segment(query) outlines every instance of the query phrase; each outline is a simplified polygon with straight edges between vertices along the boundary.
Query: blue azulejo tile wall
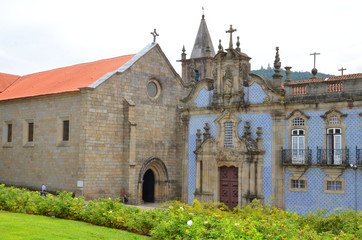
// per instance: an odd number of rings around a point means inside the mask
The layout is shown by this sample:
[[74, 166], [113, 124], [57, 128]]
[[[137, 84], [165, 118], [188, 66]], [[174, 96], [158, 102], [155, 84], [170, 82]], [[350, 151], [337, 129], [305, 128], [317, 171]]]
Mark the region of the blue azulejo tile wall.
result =
[[197, 129], [200, 129], [203, 134], [204, 130], [205, 123], [208, 123], [210, 129], [209, 131], [214, 140], [217, 134], [217, 124], [213, 121], [219, 116], [215, 115], [217, 116], [209, 116], [191, 117], [189, 123], [189, 137], [188, 170], [188, 202], [190, 205], [194, 198], [194, 195], [196, 183], [196, 154], [195, 156], [194, 152], [196, 149], [196, 138]]
[[214, 90], [208, 91], [204, 88], [202, 88], [199, 93], [197, 97], [194, 102], [196, 103], [196, 105], [198, 108], [211, 106], [212, 100], [212, 98]]
[[[289, 178], [291, 174], [286, 168], [285, 175], [285, 204], [286, 208], [299, 213], [305, 213], [319, 209], [325, 209], [329, 211], [333, 211], [337, 209], [347, 209], [362, 210], [362, 187], [360, 183], [362, 179], [362, 170], [358, 169], [346, 168], [340, 177], [345, 179], [345, 194], [335, 194], [325, 193], [324, 188], [324, 180], [327, 176], [322, 168], [315, 167], [309, 168], [303, 176], [307, 178], [308, 185], [307, 192], [293, 192], [289, 191]], [[340, 111], [344, 114], [348, 114], [343, 123], [347, 126], [344, 134], [345, 138], [345, 145], [349, 150], [349, 160], [351, 164], [356, 164], [356, 145], [360, 150], [362, 147], [362, 139], [361, 118], [359, 115], [362, 109], [346, 109]], [[307, 135], [308, 146], [312, 151], [312, 163], [317, 164], [317, 147], [324, 148], [324, 140], [325, 128], [323, 119], [319, 116], [325, 115], [326, 111], [310, 111], [304, 113], [311, 117], [306, 123], [309, 127], [308, 137]], [[286, 148], [288, 148], [288, 134], [286, 130]], [[286, 128], [288, 125], [288, 121], [286, 121]]]
[[343, 172], [340, 178], [344, 178], [345, 182], [345, 194], [325, 193], [324, 188], [324, 180], [327, 175], [322, 168], [309, 168], [303, 176], [307, 179], [307, 192], [297, 192], [289, 191], [289, 177], [293, 176], [287, 168], [285, 172], [285, 187], [286, 191], [285, 198], [285, 208], [294, 212], [301, 214], [305, 214], [309, 212], [315, 212], [319, 209], [324, 209], [330, 212], [340, 210], [351, 209], [359, 211], [362, 210], [361, 197], [362, 197], [361, 192], [362, 191], [361, 184], [357, 184], [361, 181], [361, 170], [347, 169]]
[[[240, 114], [236, 115], [241, 119], [241, 121], [238, 126], [238, 134], [240, 138], [244, 133], [244, 128], [245, 122], [249, 122], [252, 139], [256, 139], [257, 135], [256, 136], [257, 127], [263, 127], [263, 149], [265, 152], [264, 156], [263, 173], [263, 192], [264, 198], [266, 202], [270, 200], [272, 195], [272, 183], [271, 179], [272, 173], [271, 163], [272, 153], [272, 125], [271, 118], [270, 114], [264, 113], [258, 114]], [[196, 175], [195, 168], [196, 170], [196, 162], [195, 164], [196, 157], [194, 153], [196, 146], [196, 137], [197, 129], [201, 129], [203, 133], [205, 124], [207, 122], [210, 128], [210, 132], [211, 136], [215, 139], [218, 131], [216, 123], [214, 122], [218, 115], [213, 116], [209, 116], [191, 117], [189, 124], [189, 150], [188, 157], [189, 155], [188, 176], [188, 202], [191, 203], [194, 198]]]
[[267, 96], [260, 85], [258, 83], [254, 82], [250, 87], [243, 87], [244, 89], [244, 101], [250, 104], [263, 103], [265, 97], [267, 97]]

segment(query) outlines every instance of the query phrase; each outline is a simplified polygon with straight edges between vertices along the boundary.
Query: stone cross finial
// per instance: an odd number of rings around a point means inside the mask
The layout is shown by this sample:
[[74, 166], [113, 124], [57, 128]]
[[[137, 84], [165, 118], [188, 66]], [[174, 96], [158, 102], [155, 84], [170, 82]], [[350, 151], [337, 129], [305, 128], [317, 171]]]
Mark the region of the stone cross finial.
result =
[[343, 76], [343, 71], [348, 69], [341, 67], [342, 68], [337, 70], [340, 71], [341, 71], [341, 75]]
[[316, 55], [320, 55], [320, 53], [313, 52], [315, 53], [311, 53], [310, 55], [314, 55], [314, 69], [316, 65]]
[[313, 52], [315, 53], [311, 53], [310, 55], [314, 55], [314, 66], [312, 70], [313, 77], [311, 78], [316, 78], [316, 73], [317, 75], [318, 71], [315, 66], [316, 66], [316, 55], [320, 55], [320, 53], [319, 53]]
[[151, 35], [153, 35], [153, 42], [156, 42], [156, 37], [160, 35], [156, 32], [156, 29], [154, 29], [154, 32], [151, 32]]
[[226, 33], [230, 33], [230, 38], [229, 49], [232, 49], [233, 48], [232, 37], [232, 33], [236, 31], [237, 31], [237, 29], [233, 29], [232, 26], [233, 25], [230, 25], [230, 29], [226, 31]]

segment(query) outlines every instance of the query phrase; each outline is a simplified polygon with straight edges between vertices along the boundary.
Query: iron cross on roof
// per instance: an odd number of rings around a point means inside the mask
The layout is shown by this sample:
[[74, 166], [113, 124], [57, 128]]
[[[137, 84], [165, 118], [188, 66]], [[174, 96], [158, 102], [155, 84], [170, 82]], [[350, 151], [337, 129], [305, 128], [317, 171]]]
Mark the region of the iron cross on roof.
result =
[[313, 52], [315, 53], [311, 53], [310, 55], [314, 55], [314, 67], [315, 69], [316, 59], [316, 55], [320, 55], [320, 53]]
[[230, 38], [229, 49], [232, 49], [233, 48], [232, 37], [232, 33], [236, 31], [237, 31], [237, 29], [233, 29], [232, 26], [233, 25], [230, 25], [230, 29], [226, 31], [226, 33], [230, 33]]
[[153, 42], [156, 42], [156, 37], [160, 35], [156, 32], [156, 29], [153, 30], [155, 31], [150, 33], [153, 35]]
[[343, 71], [348, 69], [341, 67], [342, 68], [337, 70], [340, 71], [341, 71], [341, 75], [343, 76]]

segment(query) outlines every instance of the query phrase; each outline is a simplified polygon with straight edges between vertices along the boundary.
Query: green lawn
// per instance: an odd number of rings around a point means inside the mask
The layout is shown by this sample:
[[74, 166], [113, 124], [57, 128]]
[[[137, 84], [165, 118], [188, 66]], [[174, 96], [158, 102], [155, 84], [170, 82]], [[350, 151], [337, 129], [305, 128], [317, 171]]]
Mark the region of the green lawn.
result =
[[97, 226], [82, 222], [48, 217], [35, 215], [29, 215], [25, 214], [0, 211], [0, 240], [15, 239], [28, 239], [26, 240], [35, 239], [39, 240], [42, 239], [78, 239], [76, 240], [85, 239], [114, 239], [131, 240], [139, 239], [141, 240], [150, 238], [143, 236], [134, 234], [119, 230]]

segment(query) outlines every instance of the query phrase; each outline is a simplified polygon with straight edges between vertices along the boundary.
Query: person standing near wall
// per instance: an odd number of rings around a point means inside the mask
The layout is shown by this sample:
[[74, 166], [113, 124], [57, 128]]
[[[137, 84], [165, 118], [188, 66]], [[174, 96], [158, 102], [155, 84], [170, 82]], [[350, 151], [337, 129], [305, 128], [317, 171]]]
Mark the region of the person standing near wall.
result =
[[42, 183], [41, 192], [40, 196], [43, 196], [43, 194], [46, 198], [46, 191], [45, 193], [46, 189], [46, 186], [43, 184]]

